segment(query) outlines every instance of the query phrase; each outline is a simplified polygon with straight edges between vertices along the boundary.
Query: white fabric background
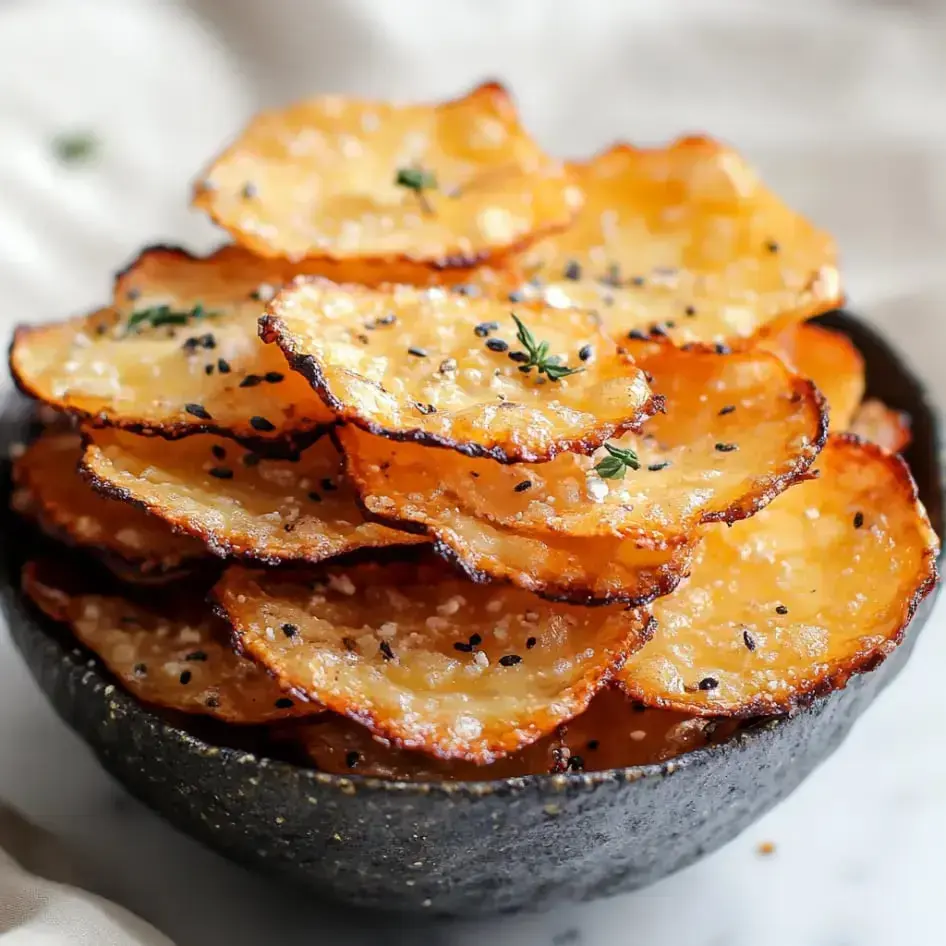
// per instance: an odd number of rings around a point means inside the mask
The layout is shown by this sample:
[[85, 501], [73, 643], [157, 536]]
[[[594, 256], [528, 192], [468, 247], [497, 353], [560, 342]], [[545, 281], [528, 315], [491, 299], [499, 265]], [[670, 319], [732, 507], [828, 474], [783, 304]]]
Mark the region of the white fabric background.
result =
[[[0, 0], [0, 327], [81, 312], [105, 299], [112, 272], [143, 243], [175, 239], [203, 249], [219, 239], [212, 227], [186, 209], [188, 182], [217, 147], [257, 108], [320, 90], [414, 99], [453, 95], [489, 76], [511, 84], [528, 123], [547, 147], [564, 155], [583, 155], [619, 137], [654, 143], [688, 130], [707, 130], [741, 147], [785, 197], [838, 235], [852, 304], [897, 338], [946, 404], [943, 319], [946, 300], [946, 5], [935, 0], [796, 0], [789, 4], [760, 0], [197, 0], [187, 5], [161, 0]], [[68, 877], [129, 904], [180, 944], [269, 943], [311, 934], [324, 942], [385, 942], [546, 944], [569, 927], [581, 930], [584, 946], [615, 942], [661, 946], [685, 939], [696, 946], [860, 946], [941, 943], [941, 854], [946, 844], [946, 756], [928, 749], [943, 742], [939, 673], [946, 655], [942, 617], [930, 625], [907, 672], [862, 723], [840, 753], [758, 828], [700, 866], [642, 894], [534, 919], [430, 929], [407, 923], [396, 931], [362, 917], [328, 915], [196, 849], [123, 797], [45, 706], [5, 637], [0, 636], [0, 792], [80, 854], [82, 866]], [[0, 943], [20, 946], [71, 942], [123, 946], [142, 933], [125, 914], [24, 877], [0, 854]], [[59, 131], [85, 128], [102, 136], [101, 157], [88, 168], [64, 169], [53, 160], [48, 142]], [[780, 844], [776, 858], [761, 863], [752, 853], [757, 840], [770, 837]], [[16, 856], [51, 850], [26, 838]], [[0, 841], [12, 834], [0, 819]]]

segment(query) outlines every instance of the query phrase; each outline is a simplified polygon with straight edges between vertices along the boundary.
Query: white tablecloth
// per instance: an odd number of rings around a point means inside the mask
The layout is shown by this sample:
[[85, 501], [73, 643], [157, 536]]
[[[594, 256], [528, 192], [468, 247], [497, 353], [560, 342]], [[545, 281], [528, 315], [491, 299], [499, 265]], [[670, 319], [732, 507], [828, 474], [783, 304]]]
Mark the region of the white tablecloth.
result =
[[[487, 76], [509, 82], [539, 139], [558, 154], [583, 155], [619, 137], [652, 143], [686, 130], [708, 130], [743, 149], [787, 198], [839, 236], [852, 305], [896, 336], [946, 404], [943, 259], [946, 248], [946, 6], [938, 1], [796, 0], [791, 3], [690, 0], [465, 0], [252, 0], [15, 2], [0, 0], [0, 273], [3, 326], [82, 312], [107, 298], [111, 273], [143, 243], [175, 239], [203, 249], [219, 239], [213, 228], [186, 208], [189, 179], [256, 108], [320, 90], [405, 98], [453, 95]], [[946, 755], [941, 750], [941, 675], [946, 649], [941, 618], [930, 625], [900, 682], [880, 700], [841, 751], [790, 800], [729, 848], [649, 891], [539, 918], [432, 928], [327, 912], [221, 861], [164, 826], [101, 774], [82, 745], [52, 716], [5, 637], [0, 635], [0, 792], [56, 836], [13, 844], [9, 820], [0, 820], [0, 841], [29, 866], [42, 851], [57, 880], [70, 858], [57, 852], [64, 843], [80, 860], [67, 879], [126, 904], [167, 932], [179, 945], [289, 942], [306, 936], [353, 945], [383, 942], [546, 944], [580, 935], [583, 945], [690, 942], [697, 946], [859, 946], [942, 943], [940, 861], [946, 845]], [[16, 944], [164, 942], [114, 906], [26, 876], [0, 853], [0, 942]], [[58, 132], [92, 129], [102, 141], [97, 160], [87, 167], [62, 168], [49, 145]], [[777, 841], [777, 855], [762, 861], [754, 848], [763, 838]]]

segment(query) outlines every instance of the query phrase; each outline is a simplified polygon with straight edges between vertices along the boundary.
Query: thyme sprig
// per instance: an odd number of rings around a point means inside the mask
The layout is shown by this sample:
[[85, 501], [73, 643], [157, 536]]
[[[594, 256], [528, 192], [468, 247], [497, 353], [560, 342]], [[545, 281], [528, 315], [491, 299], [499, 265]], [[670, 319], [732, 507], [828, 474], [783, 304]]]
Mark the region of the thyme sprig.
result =
[[520, 366], [520, 370], [527, 372], [533, 367], [537, 368], [538, 374], [545, 374], [550, 381], [558, 381], [565, 377], [582, 372], [583, 368], [572, 368], [562, 365], [560, 356], [549, 354], [549, 343], [545, 341], [538, 342], [532, 333], [513, 312], [512, 317], [517, 327], [517, 339], [525, 350], [528, 360]]
[[633, 450], [616, 447], [606, 442], [603, 447], [609, 454], [597, 463], [594, 468], [600, 477], [613, 480], [623, 479], [627, 469], [640, 470], [639, 458]]
[[158, 327], [164, 325], [183, 325], [192, 320], [197, 320], [218, 316], [219, 312], [207, 310], [202, 303], [196, 303], [191, 310], [176, 310], [166, 304], [153, 306], [133, 312], [129, 318], [125, 330], [129, 332], [137, 331], [146, 324], [152, 327]]

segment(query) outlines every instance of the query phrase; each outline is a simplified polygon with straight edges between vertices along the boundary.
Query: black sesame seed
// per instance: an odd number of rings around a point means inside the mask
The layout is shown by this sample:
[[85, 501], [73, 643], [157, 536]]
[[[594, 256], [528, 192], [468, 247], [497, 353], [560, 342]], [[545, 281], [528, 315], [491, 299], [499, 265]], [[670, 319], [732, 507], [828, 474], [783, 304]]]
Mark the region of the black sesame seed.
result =
[[635, 276], [630, 279], [631, 285], [638, 287], [642, 287], [645, 283], [644, 277], [640, 276]]
[[592, 345], [586, 343], [579, 351], [578, 356], [581, 361], [588, 361], [592, 357], [594, 349]]
[[226, 458], [226, 452], [225, 448], [218, 444], [216, 444], [211, 447], [211, 451], [213, 455], [216, 459], [222, 460]]
[[467, 653], [472, 652], [473, 648], [471, 644], [462, 641], [458, 641], [453, 644], [454, 649], [458, 651], [463, 653]]
[[397, 321], [397, 317], [395, 313], [388, 313], [383, 316], [378, 317], [375, 324], [383, 326], [393, 325]]
[[241, 194], [244, 199], [251, 199], [258, 195], [258, 188], [256, 184], [252, 182], [246, 182], [242, 189]]
[[671, 466], [671, 461], [664, 461], [662, 462], [656, 463], [648, 465], [647, 469], [651, 472], [657, 472], [667, 468]]
[[249, 388], [254, 387], [262, 383], [262, 379], [259, 375], [253, 374], [247, 374], [241, 381], [239, 385], [240, 388]]
[[738, 445], [734, 443], [727, 443], [719, 442], [715, 444], [715, 449], [719, 452], [725, 453], [737, 451], [738, 449]]
[[504, 667], [510, 667], [519, 664], [522, 659], [519, 655], [509, 654], [510, 655], [505, 655], [499, 659], [499, 664]]
[[486, 346], [490, 351], [501, 353], [508, 351], [509, 347], [508, 343], [501, 339], [497, 338], [489, 338], [486, 342]]
[[527, 374], [532, 370], [532, 366], [525, 364], [521, 364], [523, 365], [519, 365], [518, 370], [519, 372]]
[[256, 430], [264, 432], [272, 431], [276, 429], [274, 424], [265, 418], [257, 415], [250, 418], [250, 425]]
[[475, 647], [479, 646], [482, 642], [482, 638], [480, 634], [475, 633], [469, 637], [469, 642], [471, 647]]
[[578, 280], [581, 278], [582, 272], [580, 264], [576, 261], [572, 260], [566, 264], [563, 274], [564, 278], [570, 280]]
[[480, 323], [474, 327], [474, 333], [479, 337], [487, 337], [491, 331], [498, 330], [499, 326], [498, 322], [492, 321], [490, 322], [484, 322]]
[[338, 488], [335, 482], [330, 478], [326, 477], [321, 480], [321, 485], [323, 489], [327, 492], [336, 491]]
[[592, 739], [587, 742], [586, 747], [589, 750], [594, 751], [598, 749], [600, 744], [598, 739]]
[[216, 341], [214, 336], [211, 332], [206, 334], [199, 336], [197, 340], [201, 347], [208, 350], [216, 349]]
[[264, 381], [273, 384], [282, 382], [284, 380], [284, 376], [281, 372], [271, 371], [264, 374]]
[[191, 681], [192, 677], [192, 672], [189, 670], [184, 670], [180, 675], [179, 680], [181, 685], [187, 685]]
[[220, 705], [219, 697], [211, 695], [206, 698], [204, 705], [209, 708], [218, 708]]
[[528, 480], [523, 480], [515, 485], [514, 490], [516, 493], [523, 492], [531, 488], [532, 482]]
[[409, 354], [415, 357], [422, 358], [427, 357], [428, 353], [425, 349], [414, 346], [410, 346], [407, 350]]
[[786, 606], [782, 605], [778, 605], [775, 609], [776, 613], [780, 615], [784, 615], [788, 614], [788, 610], [789, 610]]
[[284, 697], [276, 700], [274, 704], [276, 708], [283, 709], [288, 709], [294, 706], [292, 699]]
[[294, 638], [298, 633], [299, 628], [295, 625], [290, 623], [285, 623], [281, 625], [281, 629], [287, 638]]
[[201, 419], [208, 420], [212, 419], [210, 414], [202, 405], [194, 403], [185, 403], [184, 408], [185, 412]]
[[638, 340], [642, 341], [646, 340], [648, 336], [642, 330], [636, 329], [632, 329], [627, 333], [627, 338], [633, 340]]
[[142, 663], [136, 663], [133, 668], [135, 676], [145, 676], [147, 673], [147, 668], [146, 664]]
[[525, 294], [521, 291], [513, 291], [508, 294], [508, 301], [514, 303], [519, 303], [525, 300]]
[[748, 630], [743, 630], [743, 639], [745, 646], [750, 652], [756, 650], [756, 641]]
[[220, 374], [227, 374], [231, 372], [231, 367], [229, 363], [223, 358], [219, 358], [217, 362], [217, 368]]
[[431, 404], [425, 404], [421, 402], [415, 402], [415, 406], [422, 414], [427, 415], [431, 414], [436, 413], [436, 407]]
[[204, 650], [197, 650], [186, 655], [185, 659], [186, 661], [203, 662], [207, 662], [208, 656]]
[[205, 374], [209, 376], [213, 373], [214, 369], [214, 364], [207, 364], [204, 368]]
[[213, 467], [208, 470], [210, 476], [223, 480], [229, 480], [233, 478], [233, 471], [226, 467]]
[[526, 648], [530, 650], [536, 646], [537, 640], [534, 636], [530, 636], [526, 641]]
[[361, 760], [361, 756], [359, 752], [352, 750], [347, 753], [345, 758], [346, 766], [350, 769], [355, 768]]
[[310, 491], [307, 495], [308, 499], [313, 502], [322, 502], [322, 497], [318, 492], [314, 491]]
[[730, 414], [736, 410], [736, 405], [726, 405], [718, 411], [719, 416], [724, 416]]
[[456, 371], [458, 366], [456, 359], [449, 358], [441, 361], [439, 368], [439, 373], [444, 374]]
[[864, 517], [863, 513], [859, 511], [855, 514], [854, 518], [853, 523], [855, 529], [859, 529], [863, 526], [864, 522]]
[[656, 337], [660, 337], [664, 338], [667, 337], [667, 332], [664, 327], [659, 324], [655, 324], [650, 327], [650, 335]]
[[685, 315], [688, 317], [692, 317], [696, 316], [696, 308], [691, 305], [687, 305], [684, 310]]
[[529, 356], [525, 352], [517, 351], [512, 351], [508, 353], [508, 358], [514, 362], [522, 364], [529, 361]]
[[251, 468], [259, 465], [261, 458], [257, 453], [249, 452], [241, 459], [244, 465]]
[[698, 686], [701, 691], [715, 690], [719, 685], [718, 680], [712, 677], [705, 677], [700, 680]]
[[385, 660], [393, 660], [395, 656], [390, 644], [386, 641], [380, 641], [379, 648], [380, 652]]
[[721, 355], [726, 354], [732, 354], [732, 349], [728, 345], [721, 343], [716, 343], [714, 346], [714, 352]]
[[768, 240], [765, 245], [766, 250], [770, 253], [778, 253], [780, 249], [780, 245], [777, 241], [773, 240]]

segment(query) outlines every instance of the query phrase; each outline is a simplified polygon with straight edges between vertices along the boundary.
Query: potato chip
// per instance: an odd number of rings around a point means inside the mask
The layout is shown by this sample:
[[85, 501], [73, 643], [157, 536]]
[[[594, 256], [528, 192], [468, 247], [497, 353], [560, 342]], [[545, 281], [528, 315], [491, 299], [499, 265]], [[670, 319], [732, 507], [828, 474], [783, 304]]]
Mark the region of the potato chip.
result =
[[386, 520], [412, 522], [436, 532], [438, 524], [452, 525], [463, 517], [474, 517], [516, 532], [534, 534], [561, 533], [573, 537], [632, 537], [650, 548], [683, 535], [702, 522], [746, 518], [803, 475], [814, 460], [826, 436], [823, 406], [811, 383], [792, 375], [776, 356], [759, 350], [728, 354], [704, 350], [682, 350], [666, 345], [649, 345], [636, 352], [638, 365], [649, 373], [653, 390], [665, 399], [665, 411], [647, 420], [641, 434], [628, 434], [612, 444], [634, 453], [638, 469], [623, 467], [610, 480], [597, 472], [609, 455], [606, 449], [591, 457], [566, 452], [547, 463], [503, 465], [454, 453], [433, 457], [425, 446], [395, 443], [348, 426], [335, 433], [348, 458], [348, 468], [368, 512]]
[[850, 428], [852, 433], [881, 447], [891, 453], [900, 453], [906, 450], [912, 439], [910, 416], [904, 412], [898, 411], [888, 407], [877, 399], [868, 399], [861, 404], [854, 415]]
[[645, 149], [619, 144], [593, 158], [570, 167], [585, 194], [585, 206], [570, 229], [542, 240], [523, 254], [519, 260], [529, 282], [523, 291], [556, 306], [579, 306], [598, 311], [614, 336], [655, 329], [678, 343], [727, 341], [751, 336], [763, 325], [802, 320], [836, 307], [842, 298], [833, 241], [780, 201], [736, 152], [710, 139], [691, 136], [661, 148]]
[[813, 380], [829, 404], [831, 429], [837, 431], [848, 430], [865, 390], [865, 367], [863, 357], [847, 335], [812, 324], [803, 323], [789, 327], [760, 341], [762, 347], [773, 352], [801, 376]]
[[14, 508], [40, 523], [44, 530], [77, 546], [93, 549], [104, 556], [110, 566], [120, 566], [124, 575], [158, 578], [176, 574], [206, 556], [202, 545], [189, 538], [176, 535], [161, 520], [99, 495], [80, 477], [77, 469], [82, 453], [81, 437], [75, 432], [45, 432], [32, 442], [14, 464], [13, 475], [17, 487], [13, 497]]
[[105, 494], [137, 504], [181, 531], [200, 539], [217, 555], [244, 557], [270, 563], [295, 560], [314, 562], [362, 549], [421, 543], [425, 539], [365, 521], [355, 499], [354, 492], [343, 472], [340, 454], [329, 438], [322, 438], [301, 453], [297, 462], [261, 458], [229, 441], [204, 434], [168, 443], [113, 430], [89, 431], [89, 444], [83, 458], [83, 470], [97, 488]]
[[195, 188], [194, 203], [251, 250], [264, 257], [384, 258], [428, 261], [439, 266], [471, 265], [568, 224], [581, 203], [581, 194], [562, 164], [547, 157], [524, 131], [509, 95], [498, 84], [485, 84], [462, 98], [437, 105], [406, 105], [324, 96], [258, 115], [231, 146], [218, 157]]
[[384, 292], [314, 280], [298, 282], [275, 298], [261, 324], [261, 337], [280, 346], [292, 367], [305, 376], [339, 418], [389, 438], [454, 448], [469, 455], [488, 456], [503, 462], [546, 460], [563, 451], [593, 449], [609, 436], [636, 425], [656, 408], [644, 376], [600, 331], [596, 317], [576, 310], [564, 313], [546, 307], [524, 306], [511, 313], [507, 304], [435, 290], [395, 286]]
[[213, 590], [243, 651], [267, 667], [286, 689], [359, 721], [402, 748], [423, 749], [434, 756], [486, 763], [531, 743], [581, 711], [624, 659], [646, 639], [649, 628], [640, 613], [622, 607], [589, 609], [547, 603], [506, 585], [473, 586], [432, 563], [401, 564], [329, 569], [317, 580], [232, 566]]
[[786, 711], [824, 692], [844, 686], [851, 675], [873, 669], [895, 649], [919, 602], [935, 585], [938, 544], [905, 464], [898, 458], [846, 435], [833, 435], [818, 460], [819, 477], [792, 488], [755, 517], [730, 529], [708, 526], [687, 583], [651, 607], [658, 628], [653, 640], [629, 660], [620, 676], [629, 693], [648, 705], [699, 714], [749, 716]]
[[279, 738], [298, 743], [319, 770], [342, 775], [357, 775], [404, 781], [473, 781], [505, 779], [538, 774], [596, 771], [633, 766], [658, 764], [691, 751], [724, 742], [739, 728], [739, 721], [695, 718], [679, 712], [649, 709], [634, 705], [618, 690], [604, 688], [592, 700], [587, 709], [555, 732], [512, 754], [484, 766], [457, 759], [439, 759], [420, 752], [396, 748], [360, 724], [328, 712], [313, 720], [284, 727]]
[[87, 593], [71, 594], [56, 581], [55, 573], [38, 563], [28, 563], [23, 570], [23, 590], [51, 619], [68, 624], [79, 640], [97, 655], [133, 696], [145, 703], [180, 712], [214, 717], [230, 723], [255, 724], [312, 714], [315, 710], [311, 704], [297, 704], [256, 664], [235, 654], [228, 640], [228, 628], [199, 600], [183, 601], [178, 597], [159, 612], [117, 596]]
[[279, 734], [281, 739], [296, 744], [319, 770], [335, 774], [363, 776], [403, 781], [490, 780], [550, 773], [558, 760], [556, 736], [549, 736], [486, 765], [481, 765], [461, 759], [441, 759], [416, 750], [399, 749], [387, 740], [373, 735], [367, 727], [339, 715], [327, 713], [313, 720], [285, 727]]

